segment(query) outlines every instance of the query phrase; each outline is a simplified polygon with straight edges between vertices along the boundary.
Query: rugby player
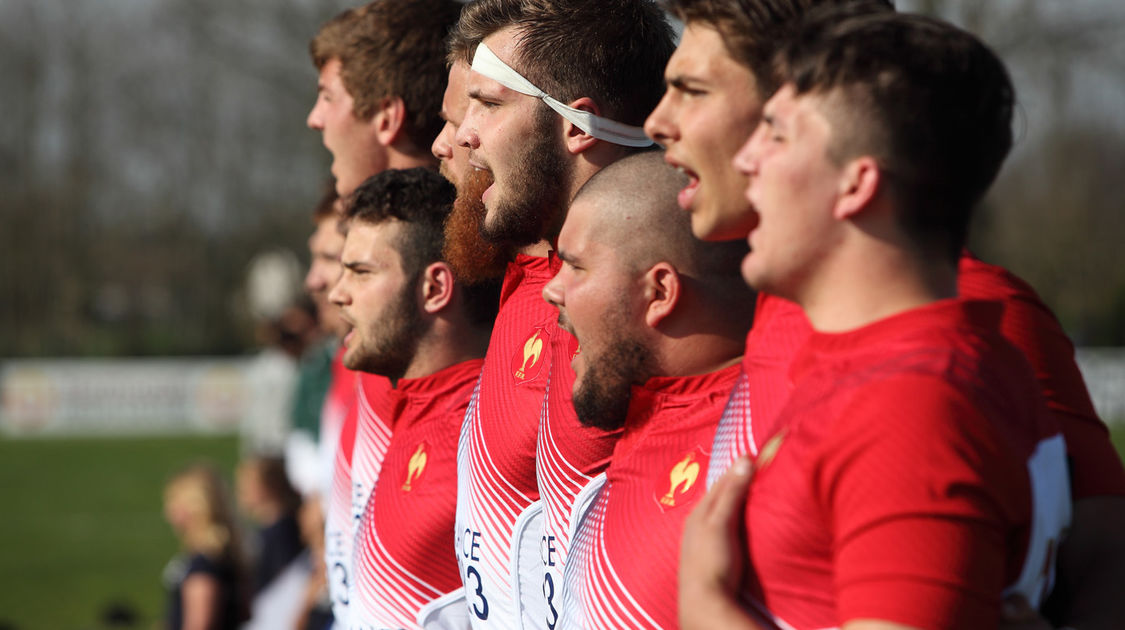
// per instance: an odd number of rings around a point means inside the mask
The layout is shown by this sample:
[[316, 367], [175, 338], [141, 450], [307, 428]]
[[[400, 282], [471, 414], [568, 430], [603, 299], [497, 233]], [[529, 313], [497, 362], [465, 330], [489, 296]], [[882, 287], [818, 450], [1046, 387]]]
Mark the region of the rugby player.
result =
[[[436, 162], [428, 149], [443, 124], [438, 114], [445, 85], [444, 40], [450, 26], [456, 21], [461, 6], [452, 0], [381, 0], [344, 11], [325, 23], [310, 43], [310, 54], [318, 72], [317, 99], [307, 119], [308, 127], [321, 132], [323, 143], [333, 157], [332, 169], [340, 196], [346, 198], [367, 178], [389, 168], [434, 167]], [[332, 490], [326, 509], [326, 561], [337, 623], [346, 626], [352, 570], [352, 542], [355, 528], [376, 478], [391, 435], [386, 419], [389, 384], [385, 377], [364, 375], [356, 380], [355, 428], [346, 427], [337, 456]]]
[[[760, 121], [761, 103], [778, 88], [770, 62], [773, 52], [786, 38], [785, 24], [802, 15], [810, 5], [831, 3], [802, 0], [673, 0], [669, 7], [687, 26], [666, 72], [667, 91], [660, 105], [645, 123], [648, 133], [667, 148], [667, 160], [688, 173], [692, 180], [679, 196], [680, 205], [691, 214], [695, 235], [710, 240], [744, 236], [758, 219], [743, 193], [746, 179], [729, 165], [739, 142]], [[981, 261], [965, 252], [959, 262], [958, 288], [961, 296], [1004, 301], [1001, 331], [1032, 363], [1042, 391], [1063, 428], [1072, 468], [1075, 525], [1060, 553], [1060, 580], [1052, 606], [1055, 616], [1086, 627], [1118, 627], [1125, 623], [1119, 605], [1125, 580], [1115, 572], [1125, 565], [1125, 549], [1115, 532], [1125, 520], [1125, 471], [1094, 408], [1074, 359], [1074, 348], [1054, 316], [1027, 284], [1004, 269]], [[747, 340], [743, 370], [718, 432], [708, 480], [712, 484], [741, 453], [756, 454], [770, 435], [768, 426], [788, 396], [787, 371], [793, 354], [812, 330], [800, 309], [788, 301], [763, 293], [755, 311], [753, 328]], [[878, 3], [870, 8], [874, 11], [891, 9]]]
[[991, 184], [1011, 145], [1012, 86], [1002, 62], [974, 37], [938, 20], [861, 8], [812, 14], [777, 57], [782, 88], [764, 105], [762, 121], [734, 162], [750, 179], [747, 195], [758, 214], [741, 272], [751, 287], [797, 302], [815, 330], [791, 364], [792, 391], [756, 458], [744, 514], [749, 563], [744, 595], [754, 608], [755, 620], [736, 604], [737, 575], [723, 536], [691, 536], [696, 523], [712, 524], [731, 495], [725, 488], [747, 482], [749, 465], [741, 461], [703, 502], [685, 532], [684, 562], [711, 566], [710, 576], [685, 568], [680, 585], [684, 627], [740, 627], [951, 628], [995, 626], [1000, 621], [1001, 593], [1018, 592], [1034, 604], [1051, 587], [1053, 552], [1069, 522], [1070, 500], [1064, 441], [1057, 423], [1038, 394], [1034, 374], [1021, 353], [1001, 336], [998, 302], [957, 299], [957, 268], [973, 207]]
[[[490, 177], [480, 197], [486, 210], [475, 230], [464, 231], [472, 244], [483, 240], [504, 245], [516, 255], [505, 271], [500, 309], [480, 380], [462, 429], [456, 547], [473, 627], [541, 627], [553, 624], [550, 601], [544, 595], [552, 558], [549, 536], [564, 537], [543, 531], [540, 479], [536, 467], [539, 435], [547, 385], [569, 392], [568, 369], [552, 370], [552, 356], [571, 353], [574, 341], [558, 327], [554, 310], [541, 299], [542, 288], [552, 275], [551, 249], [572, 197], [592, 174], [626, 154], [652, 145], [639, 126], [661, 96], [660, 75], [673, 47], [671, 30], [662, 11], [649, 0], [549, 0], [531, 3], [514, 0], [483, 0], [466, 5], [450, 46], [471, 69], [468, 81], [469, 106], [455, 136], [458, 145], [468, 148], [470, 166]], [[552, 444], [564, 444], [579, 461], [539, 458], [557, 464], [556, 495], [567, 504], [595, 470], [604, 465], [612, 448], [612, 435], [580, 426], [571, 409], [563, 409], [549, 436]]]
[[737, 374], [754, 295], [738, 275], [739, 262], [747, 250], [745, 240], [708, 244], [693, 238], [689, 218], [676, 206], [676, 193], [686, 182], [655, 151], [622, 159], [599, 172], [583, 187], [572, 204], [557, 241], [562, 267], [544, 290], [544, 298], [557, 307], [562, 325], [576, 336], [582, 349], [575, 357], [574, 406], [583, 424], [622, 431], [607, 469], [584, 490], [575, 511], [570, 554], [564, 570], [559, 627], [612, 628], [669, 628], [677, 626], [676, 584], [679, 544], [684, 519], [704, 492], [706, 470], [715, 428]]
[[348, 211], [349, 227], [343, 254], [344, 273], [330, 295], [352, 328], [345, 340], [344, 362], [349, 368], [386, 376], [393, 383], [391, 437], [380, 474], [366, 506], [356, 539], [356, 568], [349, 620], [352, 627], [420, 628], [452, 615], [464, 620], [465, 608], [440, 605], [462, 587], [457, 564], [451, 550], [456, 494], [456, 445], [469, 395], [478, 376], [496, 308], [499, 283], [466, 287], [456, 282], [447, 263], [440, 260], [444, 222], [455, 197], [454, 187], [433, 171], [419, 168], [407, 170], [387, 170], [369, 179], [356, 190]]

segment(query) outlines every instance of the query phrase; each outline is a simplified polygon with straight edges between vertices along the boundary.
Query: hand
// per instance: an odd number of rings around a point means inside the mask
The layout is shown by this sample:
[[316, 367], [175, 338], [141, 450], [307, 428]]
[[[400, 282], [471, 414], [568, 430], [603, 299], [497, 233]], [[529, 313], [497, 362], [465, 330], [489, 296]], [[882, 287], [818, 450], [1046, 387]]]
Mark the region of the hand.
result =
[[743, 615], [737, 603], [746, 551], [741, 541], [740, 532], [747, 490], [752, 474], [750, 461], [744, 457], [736, 461], [733, 465], [708, 492], [685, 521], [681, 550], [679, 574], [679, 615], [682, 628], [686, 630], [720, 627], [731, 627], [735, 619], [742, 620]]

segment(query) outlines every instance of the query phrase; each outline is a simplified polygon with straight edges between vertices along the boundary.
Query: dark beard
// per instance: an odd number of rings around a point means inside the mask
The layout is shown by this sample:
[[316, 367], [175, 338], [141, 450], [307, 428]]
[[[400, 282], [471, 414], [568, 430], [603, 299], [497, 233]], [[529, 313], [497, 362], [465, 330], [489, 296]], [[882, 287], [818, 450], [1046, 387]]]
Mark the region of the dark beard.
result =
[[493, 183], [490, 172], [471, 170], [459, 187], [458, 194], [444, 227], [445, 242], [442, 257], [450, 264], [457, 280], [469, 285], [503, 277], [507, 263], [512, 258], [509, 249], [498, 244], [484, 240], [480, 233], [486, 210], [480, 196]]
[[582, 387], [573, 392], [573, 405], [579, 420], [583, 425], [598, 428], [606, 431], [619, 429], [624, 426], [631, 398], [632, 385], [642, 383], [646, 380], [651, 360], [650, 352], [637, 340], [616, 340], [600, 357], [588, 357], [586, 372], [582, 380]]
[[418, 306], [414, 296], [418, 279], [406, 285], [402, 293], [395, 298], [393, 306], [387, 312], [384, 321], [380, 322], [378, 336], [371, 342], [373, 346], [363, 346], [345, 366], [350, 369], [384, 376], [393, 380], [401, 379], [413, 359], [418, 342], [424, 331], [424, 323]]
[[548, 231], [556, 226], [556, 219], [569, 205], [569, 192], [565, 183], [570, 180], [572, 165], [567, 161], [554, 128], [557, 114], [542, 105], [537, 115], [536, 129], [517, 161], [519, 166], [508, 189], [510, 199], [497, 204], [490, 221], [487, 217], [480, 224], [480, 234], [487, 241], [518, 248], [534, 244], [548, 236]]

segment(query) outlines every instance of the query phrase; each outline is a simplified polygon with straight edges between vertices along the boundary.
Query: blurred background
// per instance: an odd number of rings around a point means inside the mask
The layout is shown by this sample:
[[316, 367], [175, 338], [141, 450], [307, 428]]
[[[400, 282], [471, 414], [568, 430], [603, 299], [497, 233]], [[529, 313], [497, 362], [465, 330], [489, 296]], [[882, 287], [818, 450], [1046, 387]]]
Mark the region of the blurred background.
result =
[[[285, 383], [263, 363], [263, 349], [279, 343], [261, 328], [273, 316], [251, 301], [247, 280], [251, 262], [267, 251], [277, 291], [294, 291], [290, 276], [305, 271], [311, 212], [328, 173], [329, 155], [303, 121], [315, 98], [316, 73], [308, 58], [307, 43], [321, 23], [351, 3], [331, 0], [0, 0], [0, 500], [0, 628], [102, 628], [129, 620], [146, 629], [158, 622], [163, 604], [162, 568], [177, 546], [160, 513], [161, 487], [175, 469], [208, 458], [229, 476], [244, 449], [245, 418], [263, 412], [262, 383]], [[1125, 6], [1115, 0], [898, 1], [899, 9], [935, 12], [983, 36], [1007, 61], [1019, 91], [1018, 142], [974, 229], [973, 248], [983, 259], [1009, 267], [1036, 288], [1073, 338], [1100, 413], [1114, 425], [1125, 416], [1125, 274], [1125, 115]]]

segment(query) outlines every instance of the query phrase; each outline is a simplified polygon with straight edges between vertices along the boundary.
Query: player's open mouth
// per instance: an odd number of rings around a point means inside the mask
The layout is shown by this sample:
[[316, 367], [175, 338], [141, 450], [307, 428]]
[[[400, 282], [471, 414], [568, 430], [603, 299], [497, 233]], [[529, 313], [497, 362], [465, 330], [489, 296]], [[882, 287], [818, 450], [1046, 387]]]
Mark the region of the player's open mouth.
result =
[[[491, 176], [491, 171], [489, 168], [478, 165], [471, 158], [468, 165], [476, 171], [487, 172]], [[495, 178], [492, 178], [492, 183], [482, 192], [481, 199], [482, 202], [486, 200], [495, 185]]]
[[675, 169], [689, 178], [688, 184], [678, 193], [677, 200], [678, 205], [684, 210], [691, 211], [694, 199], [699, 190], [700, 183], [699, 176], [689, 169], [678, 163], [674, 160], [666, 157], [666, 162]]

